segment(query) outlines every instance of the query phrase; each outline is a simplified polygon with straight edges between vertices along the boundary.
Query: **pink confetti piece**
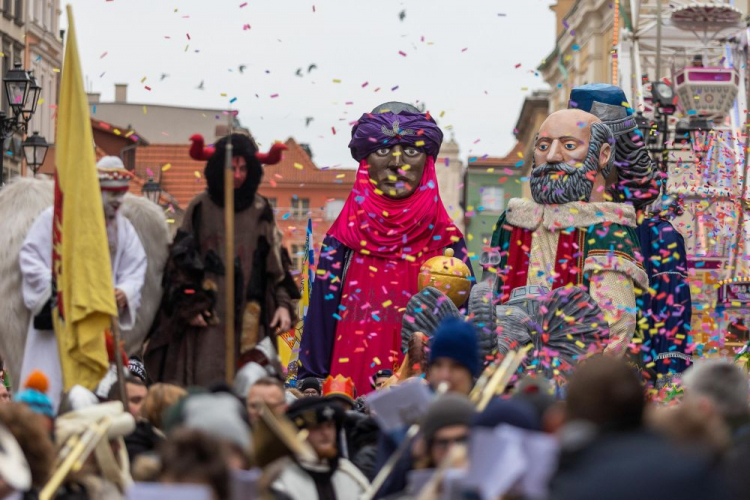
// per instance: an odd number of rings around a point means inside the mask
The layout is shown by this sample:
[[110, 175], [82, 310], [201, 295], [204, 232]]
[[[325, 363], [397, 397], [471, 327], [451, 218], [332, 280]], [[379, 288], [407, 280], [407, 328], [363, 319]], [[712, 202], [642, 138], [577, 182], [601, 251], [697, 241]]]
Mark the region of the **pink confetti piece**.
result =
[[405, 57], [408, 55], [405, 52], [401, 51], [397, 52], [402, 56]]
[[100, 57], [100, 59], [105, 58], [103, 57], [107, 56], [108, 52], [105, 51]]
[[190, 33], [186, 33], [187, 39], [190, 40], [191, 40], [191, 38], [189, 34]]
[[244, 24], [243, 27], [243, 31], [249, 30], [251, 29], [251, 25], [247, 24]]
[[279, 97], [279, 94], [277, 93], [270, 95], [270, 98], [275, 98]]
[[238, 7], [243, 8], [249, 4], [246, 2], [243, 3], [239, 5], [241, 6]]

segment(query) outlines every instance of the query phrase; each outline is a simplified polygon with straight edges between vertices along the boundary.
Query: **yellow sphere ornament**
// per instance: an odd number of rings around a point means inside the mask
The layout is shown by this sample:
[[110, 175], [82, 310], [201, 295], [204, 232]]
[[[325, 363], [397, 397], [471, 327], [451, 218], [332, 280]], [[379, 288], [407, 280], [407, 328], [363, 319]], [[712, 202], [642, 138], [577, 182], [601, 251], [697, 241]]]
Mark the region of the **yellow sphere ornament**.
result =
[[420, 291], [429, 286], [434, 287], [450, 298], [457, 307], [461, 307], [468, 299], [471, 283], [469, 279], [471, 273], [467, 265], [461, 260], [454, 257], [454, 249], [446, 248], [443, 256], [432, 257], [422, 264], [418, 278], [418, 286]]

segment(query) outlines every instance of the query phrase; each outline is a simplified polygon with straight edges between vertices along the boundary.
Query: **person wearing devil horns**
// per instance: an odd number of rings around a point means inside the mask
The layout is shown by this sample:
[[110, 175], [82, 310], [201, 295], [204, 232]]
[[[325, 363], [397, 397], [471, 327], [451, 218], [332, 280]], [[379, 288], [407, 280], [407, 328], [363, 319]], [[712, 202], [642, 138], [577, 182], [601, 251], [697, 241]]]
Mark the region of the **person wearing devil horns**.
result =
[[235, 133], [221, 139], [212, 147], [205, 147], [202, 136], [193, 135], [190, 154], [193, 159], [207, 161], [204, 173], [208, 189], [195, 197], [187, 208], [182, 225], [175, 237], [164, 276], [164, 293], [160, 314], [152, 330], [144, 360], [149, 374], [157, 381], [173, 383], [184, 386], [195, 385], [206, 386], [224, 379], [226, 355], [224, 337], [225, 300], [224, 295], [224, 279], [228, 266], [224, 259], [225, 252], [224, 193], [223, 182], [227, 140], [231, 140], [234, 182], [235, 234], [235, 299], [236, 363], [241, 366], [257, 343], [273, 334], [275, 327], [284, 331], [290, 328], [294, 313], [293, 301], [300, 296], [289, 271], [291, 261], [281, 242], [281, 233], [275, 223], [273, 209], [268, 200], [256, 192], [263, 176], [263, 164], [274, 164], [279, 162], [284, 145], [275, 143], [268, 154], [260, 153], [251, 137]]
[[328, 232], [324, 241], [301, 341], [299, 378], [341, 375], [351, 377], [360, 395], [371, 391], [370, 379], [381, 368], [391, 369], [401, 363], [401, 326], [406, 304], [418, 290], [418, 279], [421, 265], [432, 257], [443, 255], [445, 249], [450, 247], [456, 257], [468, 261], [464, 237], [446, 212], [438, 191], [435, 162], [444, 136], [433, 118], [408, 104], [390, 101], [363, 115], [354, 126], [349, 146], [353, 158], [359, 162], [355, 184], [340, 214]]

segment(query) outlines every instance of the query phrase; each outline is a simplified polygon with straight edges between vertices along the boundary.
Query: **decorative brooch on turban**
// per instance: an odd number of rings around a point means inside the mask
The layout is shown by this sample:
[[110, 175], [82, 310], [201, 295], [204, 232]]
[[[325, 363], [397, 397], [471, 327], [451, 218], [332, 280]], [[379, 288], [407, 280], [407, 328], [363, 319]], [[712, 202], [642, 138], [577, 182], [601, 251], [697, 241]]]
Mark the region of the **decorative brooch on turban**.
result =
[[413, 146], [425, 152], [428, 156], [437, 157], [443, 140], [443, 134], [433, 118], [428, 113], [422, 114], [414, 107], [406, 104], [393, 102], [378, 106], [373, 112], [363, 114], [352, 129], [352, 137], [349, 146], [353, 158], [359, 162], [378, 149], [399, 144]]

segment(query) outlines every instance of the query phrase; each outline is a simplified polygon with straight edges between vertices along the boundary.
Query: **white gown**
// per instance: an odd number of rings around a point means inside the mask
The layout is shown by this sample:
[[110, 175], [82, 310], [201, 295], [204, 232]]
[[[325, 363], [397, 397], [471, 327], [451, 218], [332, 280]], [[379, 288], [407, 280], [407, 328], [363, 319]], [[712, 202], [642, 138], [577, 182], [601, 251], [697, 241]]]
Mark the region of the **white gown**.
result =
[[[33, 317], [39, 313], [51, 296], [52, 266], [52, 232], [53, 206], [40, 214], [32, 226], [23, 244], [20, 254], [20, 265], [23, 278], [22, 285], [23, 299], [32, 316], [28, 329], [21, 372], [19, 380], [21, 386], [32, 371], [41, 370], [49, 379], [48, 395], [53, 403], [53, 408], [57, 413], [63, 389], [63, 384], [57, 342], [53, 330], [36, 330], [33, 325]], [[112, 267], [113, 276], [115, 287], [123, 291], [127, 297], [127, 307], [119, 312], [119, 324], [122, 329], [132, 328], [141, 299], [141, 289], [143, 285], [147, 266], [147, 258], [141, 242], [132, 224], [124, 216], [117, 214], [117, 249]]]

